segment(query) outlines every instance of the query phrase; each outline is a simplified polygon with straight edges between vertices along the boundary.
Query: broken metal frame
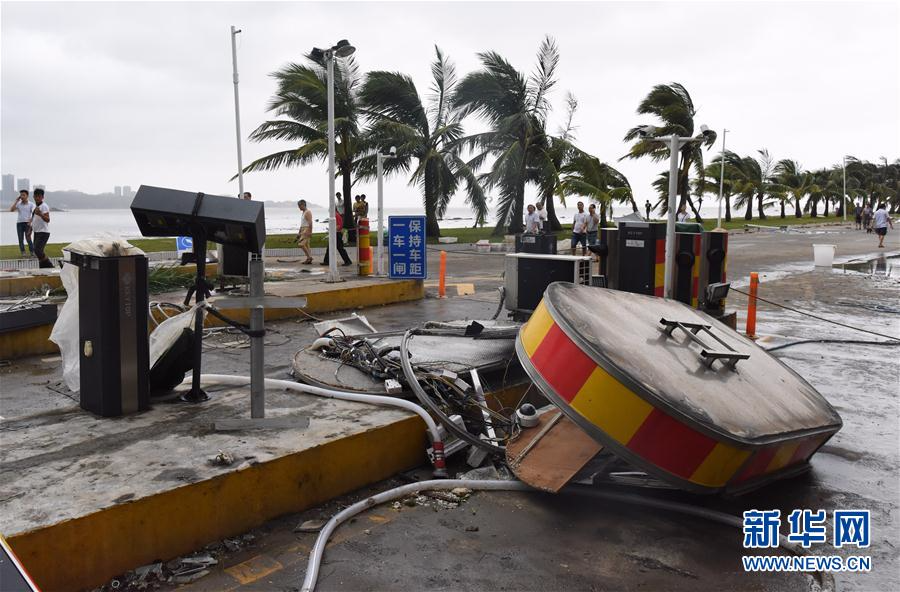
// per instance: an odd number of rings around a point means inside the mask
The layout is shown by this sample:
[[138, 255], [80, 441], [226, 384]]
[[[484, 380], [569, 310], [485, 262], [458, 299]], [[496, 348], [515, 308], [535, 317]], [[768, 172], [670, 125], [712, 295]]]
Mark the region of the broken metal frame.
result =
[[[715, 360], [722, 360], [725, 365], [734, 370], [739, 360], [749, 359], [750, 355], [737, 352], [726, 342], [711, 331], [712, 325], [674, 321], [661, 318], [659, 322], [665, 327], [661, 329], [667, 336], [672, 337], [675, 329], [681, 329], [694, 342], [701, 346], [700, 358], [707, 368], [711, 368]], [[718, 350], [713, 350], [711, 346], [700, 338], [699, 332], [704, 332], [726, 349], [726, 351]]]

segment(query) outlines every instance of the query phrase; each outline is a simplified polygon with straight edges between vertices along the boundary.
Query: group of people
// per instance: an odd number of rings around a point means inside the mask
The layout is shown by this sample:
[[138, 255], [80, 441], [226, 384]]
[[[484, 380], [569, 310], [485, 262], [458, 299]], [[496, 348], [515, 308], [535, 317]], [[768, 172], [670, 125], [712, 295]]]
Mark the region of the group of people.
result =
[[[308, 209], [306, 200], [300, 199], [297, 204], [301, 212], [301, 223], [297, 238], [298, 247], [302, 249], [306, 257], [302, 264], [312, 264], [313, 260], [310, 247], [313, 228], [313, 219], [311, 211]], [[352, 261], [346, 250], [343, 239], [343, 231], [344, 221], [340, 210], [336, 208], [335, 212], [336, 232], [336, 248], [343, 261], [344, 266], [352, 266]], [[354, 220], [358, 228], [360, 218], [368, 217], [369, 205], [364, 194], [354, 196], [353, 212]], [[322, 265], [329, 265], [329, 252], [327, 248]], [[337, 204], [342, 203], [342, 195], [339, 191], [335, 195]]]
[[16, 225], [18, 241], [21, 256], [25, 258], [25, 245], [27, 241], [29, 254], [38, 258], [40, 267], [53, 267], [52, 263], [44, 252], [50, 236], [50, 206], [44, 202], [44, 189], [38, 188], [34, 190], [33, 203], [29, 198], [29, 190], [20, 190], [19, 195], [9, 209], [10, 212], [17, 212], [17, 221]]
[[[590, 204], [587, 213], [584, 209], [584, 203], [579, 201], [577, 205], [577, 211], [573, 217], [573, 226], [571, 240], [571, 253], [575, 256], [579, 243], [582, 248], [582, 255], [587, 255], [587, 246], [597, 244], [598, 233], [600, 218], [594, 204]], [[547, 216], [542, 203], [538, 201], [536, 205], [528, 204], [525, 219], [525, 232], [535, 234], [543, 232], [547, 222]]]
[[855, 217], [855, 225], [857, 230], [865, 229], [868, 235], [873, 232], [878, 236], [879, 243], [878, 248], [884, 248], [883, 242], [889, 226], [893, 230], [893, 223], [884, 203], [879, 203], [874, 212], [867, 202], [864, 207], [862, 204], [857, 204], [854, 209]]

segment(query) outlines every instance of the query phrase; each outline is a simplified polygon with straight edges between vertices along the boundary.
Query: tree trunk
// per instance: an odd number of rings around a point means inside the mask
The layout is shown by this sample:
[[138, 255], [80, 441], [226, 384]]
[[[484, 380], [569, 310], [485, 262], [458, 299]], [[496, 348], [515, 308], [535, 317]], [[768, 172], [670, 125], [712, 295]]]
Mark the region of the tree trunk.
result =
[[824, 204], [824, 217], [828, 218], [829, 214], [829, 201], [831, 200], [825, 199]]
[[528, 150], [526, 146], [522, 154], [522, 160], [517, 181], [515, 200], [513, 206], [512, 218], [509, 223], [508, 230], [508, 234], [517, 234], [523, 232], [524, 228], [523, 222], [524, 212], [524, 196], [527, 164], [527, 160], [525, 156]]
[[810, 217], [814, 218], [818, 217], [818, 198], [810, 198]]
[[782, 199], [780, 205], [780, 218], [785, 219], [786, 217], [785, 204], [786, 200]]
[[800, 218], [802, 217], [802, 214], [800, 202], [800, 197], [795, 197], [795, 217], [799, 219]]
[[599, 228], [605, 228], [607, 223], [607, 206], [605, 202], [600, 203], [600, 219]]
[[557, 232], [561, 230], [561, 225], [555, 211], [555, 206], [552, 193], [548, 196], [544, 196], [543, 201], [547, 216], [547, 220], [548, 230], [552, 232]]
[[731, 208], [730, 195], [724, 195], [723, 198], [725, 201], [725, 221], [728, 222], [732, 221]]
[[752, 196], [747, 197], [746, 211], [744, 217], [745, 220], [748, 221], [752, 220], [752, 216], [753, 202]]
[[[342, 180], [342, 194], [343, 204], [342, 209], [343, 223], [343, 227], [348, 230], [348, 244], [355, 246], [356, 242], [355, 223], [353, 215], [353, 199], [351, 194], [352, 190], [351, 164], [341, 162], [339, 168]], [[335, 207], [341, 207], [337, 203]]]
[[758, 219], [762, 220], [768, 219], [764, 211], [764, 194], [761, 190], [757, 196], [757, 201]]
[[424, 206], [426, 218], [426, 232], [428, 237], [440, 237], [440, 229], [436, 214], [435, 201], [433, 196], [433, 192], [430, 187], [430, 184], [426, 183], [425, 186]]

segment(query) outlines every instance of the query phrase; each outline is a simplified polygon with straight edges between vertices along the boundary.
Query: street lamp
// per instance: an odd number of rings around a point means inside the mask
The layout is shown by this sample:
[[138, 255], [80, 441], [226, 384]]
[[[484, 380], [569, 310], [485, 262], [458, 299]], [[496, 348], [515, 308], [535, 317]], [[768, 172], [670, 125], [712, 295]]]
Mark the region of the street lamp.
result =
[[727, 132], [728, 130], [723, 128], [723, 138], [721, 159], [720, 183], [718, 208], [717, 229], [718, 230], [722, 229], [722, 206], [723, 196], [724, 176], [725, 154], [725, 144]]
[[318, 60], [324, 58], [327, 74], [327, 132], [328, 154], [329, 202], [329, 232], [328, 241], [329, 265], [328, 282], [336, 282], [341, 280], [337, 267], [336, 235], [335, 171], [334, 90], [334, 57], [347, 57], [355, 53], [355, 48], [346, 40], [340, 40], [337, 44], [330, 48], [324, 50], [317, 48], [313, 48], [311, 55]]
[[847, 220], [847, 200], [846, 175], [846, 166], [848, 157], [845, 154], [842, 159], [843, 179], [843, 198], [842, 202], [843, 220], [845, 223]]
[[641, 126], [638, 130], [638, 136], [645, 140], [652, 141], [667, 142], [669, 146], [670, 158], [668, 212], [665, 251], [664, 286], [664, 298], [674, 298], [674, 277], [675, 230], [676, 220], [678, 167], [678, 155], [681, 147], [692, 142], [702, 142], [713, 133], [706, 125], [700, 125], [701, 134], [694, 137], [681, 137], [675, 134], [664, 136], [653, 136], [659, 130], [652, 126]]
[[236, 41], [236, 35], [241, 33], [241, 29], [237, 29], [231, 25], [231, 44], [232, 50], [233, 72], [234, 97], [237, 153], [239, 190], [239, 198], [243, 198], [244, 191], [241, 143], [240, 120], [239, 93], [239, 78], [237, 64]]
[[380, 149], [376, 155], [377, 189], [377, 206], [378, 222], [377, 226], [378, 238], [376, 254], [376, 275], [382, 276], [385, 275], [384, 271], [383, 248], [383, 159], [396, 158], [396, 148], [392, 146], [387, 154], [382, 154]]

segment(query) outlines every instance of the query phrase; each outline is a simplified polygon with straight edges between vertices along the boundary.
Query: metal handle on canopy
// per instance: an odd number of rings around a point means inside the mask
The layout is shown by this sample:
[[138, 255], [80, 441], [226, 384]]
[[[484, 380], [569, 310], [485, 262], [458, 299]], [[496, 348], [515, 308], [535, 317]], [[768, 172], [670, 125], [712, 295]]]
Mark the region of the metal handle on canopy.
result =
[[[721, 360], [733, 370], [739, 360], [748, 359], [751, 355], [739, 353], [711, 331], [712, 327], [705, 324], [671, 321], [661, 317], [660, 321], [667, 336], [671, 336], [676, 328], [682, 329], [690, 339], [700, 345], [702, 349], [700, 353], [701, 361], [710, 369], [716, 360]], [[714, 350], [698, 336], [701, 331], [708, 335], [725, 348], [726, 351]]]

